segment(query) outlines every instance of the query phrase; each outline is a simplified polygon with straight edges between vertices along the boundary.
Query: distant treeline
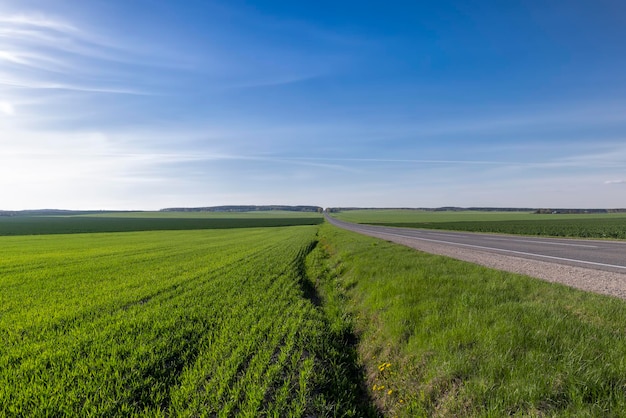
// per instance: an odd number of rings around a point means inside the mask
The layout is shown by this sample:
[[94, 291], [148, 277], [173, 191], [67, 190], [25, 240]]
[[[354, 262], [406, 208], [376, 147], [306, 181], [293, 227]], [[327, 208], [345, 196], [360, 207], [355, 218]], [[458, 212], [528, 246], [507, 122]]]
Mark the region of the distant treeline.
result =
[[197, 208], [169, 208], [161, 209], [162, 212], [243, 212], [266, 211], [281, 211], [304, 212], [322, 212], [323, 208], [316, 206], [297, 206], [275, 205], [230, 205], [228, 206], [196, 207]]
[[429, 208], [423, 207], [416, 208], [412, 207], [374, 208], [356, 207], [340, 207], [327, 209], [328, 212], [334, 213], [343, 211], [358, 210], [404, 210], [427, 211], [432, 212], [455, 211], [474, 211], [497, 212], [532, 212], [536, 210], [535, 208], [507, 208], [485, 207], [455, 207], [452, 206], [448, 207]]
[[[266, 211], [280, 211], [303, 212], [315, 212], [322, 213], [323, 207], [313, 206], [262, 205], [240, 205], [238, 206], [232, 205], [230, 206], [221, 206], [188, 208], [167, 208], [159, 210], [162, 212], [243, 212]], [[110, 213], [115, 213], [134, 212], [132, 211], [115, 211], [95, 210], [87, 211], [54, 209], [40, 209], [36, 210], [22, 210], [14, 211], [0, 210], [0, 216], [65, 216]]]
[[538, 209], [533, 213], [542, 214], [568, 214], [601, 213], [626, 213], [626, 209], [620, 209]]
[[333, 213], [344, 211], [357, 210], [409, 210], [437, 212], [450, 211], [470, 211], [493, 212], [530, 212], [538, 214], [573, 214], [596, 213], [626, 213], [626, 208], [606, 209], [556, 209], [544, 208], [540, 209], [534, 208], [509, 208], [487, 207], [450, 207], [428, 208], [410, 208], [406, 207], [400, 208], [374, 208], [352, 207], [339, 207], [337, 208], [328, 208], [327, 211]]

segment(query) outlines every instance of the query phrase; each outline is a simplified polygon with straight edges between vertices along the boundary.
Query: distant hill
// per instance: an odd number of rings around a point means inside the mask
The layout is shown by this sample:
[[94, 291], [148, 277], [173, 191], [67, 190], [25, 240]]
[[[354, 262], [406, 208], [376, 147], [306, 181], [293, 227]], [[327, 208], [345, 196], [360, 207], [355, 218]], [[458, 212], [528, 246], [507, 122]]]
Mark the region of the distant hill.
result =
[[93, 210], [89, 211], [73, 210], [51, 209], [38, 209], [34, 210], [22, 210], [14, 211], [0, 210], [0, 216], [64, 216], [77, 215], [96, 214], [114, 212], [127, 212], [125, 211], [115, 211]]
[[548, 208], [544, 209], [537, 209], [534, 213], [541, 214], [571, 214], [592, 213], [626, 213], [626, 209], [565, 209], [551, 209]]
[[316, 206], [298, 206], [276, 205], [229, 205], [227, 206], [197, 207], [195, 208], [167, 208], [159, 210], [162, 212], [244, 212], [267, 211], [281, 211], [304, 212], [322, 212], [323, 208]]

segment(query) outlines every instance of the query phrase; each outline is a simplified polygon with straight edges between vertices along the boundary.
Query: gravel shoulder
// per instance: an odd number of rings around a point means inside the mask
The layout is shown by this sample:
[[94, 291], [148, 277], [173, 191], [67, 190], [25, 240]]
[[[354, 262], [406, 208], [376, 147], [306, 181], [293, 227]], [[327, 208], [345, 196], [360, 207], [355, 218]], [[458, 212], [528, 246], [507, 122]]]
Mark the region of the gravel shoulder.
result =
[[488, 252], [454, 246], [414, 240], [369, 232], [364, 232], [347, 225], [336, 225], [336, 226], [410, 247], [420, 251], [449, 257], [504, 271], [526, 275], [551, 282], [558, 283], [583, 290], [611, 296], [626, 299], [626, 274], [602, 271], [587, 268], [577, 267], [551, 262], [525, 259], [508, 255], [496, 254]]

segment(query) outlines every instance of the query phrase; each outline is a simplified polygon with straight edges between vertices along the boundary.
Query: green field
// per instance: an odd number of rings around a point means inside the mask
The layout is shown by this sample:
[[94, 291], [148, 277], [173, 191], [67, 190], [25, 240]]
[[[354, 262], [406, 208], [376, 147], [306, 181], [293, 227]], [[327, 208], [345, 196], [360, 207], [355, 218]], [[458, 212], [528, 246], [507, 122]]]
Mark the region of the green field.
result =
[[623, 328], [626, 302], [413, 250], [323, 224], [245, 228], [23, 235], [0, 237], [0, 416], [510, 416], [619, 416], [626, 408], [626, 335]]
[[273, 210], [269, 211], [249, 211], [235, 212], [207, 211], [152, 211], [118, 212], [104, 212], [83, 214], [76, 216], [104, 218], [106, 217], [125, 218], [174, 218], [178, 219], [182, 218], [201, 219], [243, 219], [250, 218], [254, 219], [267, 218], [277, 219], [294, 218], [321, 218], [321, 214], [314, 212], [290, 211]]
[[350, 210], [333, 214], [333, 216], [344, 221], [367, 224], [400, 227], [451, 230], [473, 232], [496, 233], [564, 237], [597, 238], [626, 239], [626, 213], [598, 214], [537, 214], [524, 212], [447, 211], [397, 210]]
[[330, 330], [328, 321], [303, 290], [303, 260], [315, 242], [316, 226], [198, 231], [142, 232], [6, 237], [0, 238], [3, 254], [0, 267], [0, 415], [41, 416], [109, 416], [138, 414], [159, 416], [236, 415], [322, 415], [336, 408], [359, 415], [367, 414], [367, 406], [355, 401], [361, 393], [338, 364], [347, 364], [346, 353], [337, 350], [337, 335]]
[[238, 228], [305, 225], [316, 225], [322, 222], [322, 216], [315, 213], [285, 212], [212, 213], [206, 212], [121, 212], [71, 216], [8, 216], [0, 217], [0, 236], [15, 235], [56, 234], [109, 232], [119, 232], [169, 230], [223, 229]]

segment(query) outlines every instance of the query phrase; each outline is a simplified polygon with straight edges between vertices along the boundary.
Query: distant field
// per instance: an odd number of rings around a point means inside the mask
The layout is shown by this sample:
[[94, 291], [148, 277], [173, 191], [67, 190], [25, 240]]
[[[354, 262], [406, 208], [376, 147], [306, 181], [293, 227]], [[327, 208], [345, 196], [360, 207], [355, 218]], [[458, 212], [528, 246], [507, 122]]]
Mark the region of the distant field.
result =
[[244, 219], [251, 218], [255, 219], [268, 218], [273, 219], [296, 218], [321, 218], [322, 214], [314, 212], [286, 211], [274, 210], [276, 211], [260, 211], [238, 212], [221, 212], [199, 211], [148, 211], [126, 212], [111, 212], [93, 213], [77, 216], [86, 217], [97, 217], [101, 218], [105, 217], [126, 218], [174, 218], [179, 219], [183, 218], [200, 219]]
[[300, 212], [264, 212], [230, 213], [162, 212], [137, 212], [135, 213], [108, 213], [72, 216], [0, 216], [0, 236], [15, 235], [59, 234], [76, 233], [119, 232], [169, 230], [220, 229], [260, 227], [268, 227], [306, 225], [316, 225], [323, 221], [321, 214]]
[[626, 239], [626, 214], [621, 213], [611, 214], [537, 214], [525, 212], [512, 212], [444, 211], [438, 212], [411, 210], [354, 210], [333, 214], [337, 219], [358, 223], [402, 227], [480, 232], [566, 237], [601, 238]]
[[358, 386], [346, 374], [350, 360], [341, 339], [325, 316], [315, 305], [315, 296], [304, 276], [305, 257], [315, 244], [316, 226], [219, 230], [142, 232], [0, 237], [0, 341], [0, 416], [261, 416], [323, 416], [334, 409], [358, 416], [368, 415], [367, 404], [360, 405]]

